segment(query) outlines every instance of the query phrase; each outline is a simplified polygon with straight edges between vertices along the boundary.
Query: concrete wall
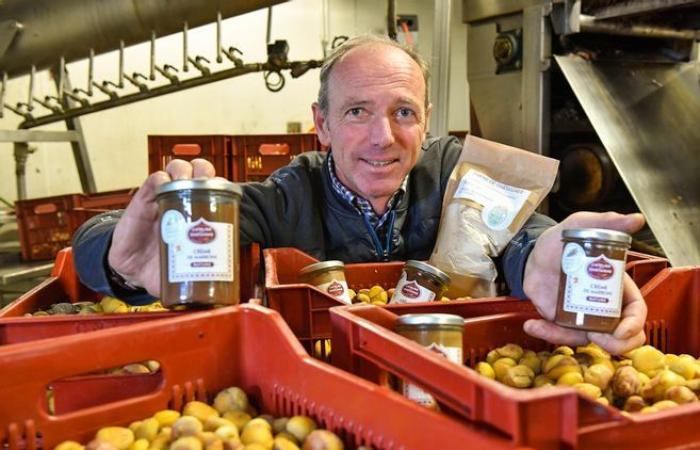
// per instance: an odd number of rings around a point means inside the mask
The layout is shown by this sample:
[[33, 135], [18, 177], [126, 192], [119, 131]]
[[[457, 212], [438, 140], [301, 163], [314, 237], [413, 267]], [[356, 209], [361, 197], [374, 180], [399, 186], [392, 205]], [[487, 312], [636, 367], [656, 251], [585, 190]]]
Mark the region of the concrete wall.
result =
[[[303, 131], [312, 127], [310, 106], [318, 91], [318, 70], [314, 70], [295, 80], [287, 75], [285, 88], [276, 94], [266, 91], [261, 73], [247, 75], [141, 102], [81, 117], [98, 191], [138, 186], [147, 177], [147, 134], [203, 134], [284, 133], [288, 121], [301, 122]], [[286, 39], [290, 45], [289, 60], [319, 59], [323, 56], [321, 43], [324, 27], [322, 0], [294, 0], [274, 7], [271, 39]], [[29, 157], [27, 172], [27, 197], [32, 198], [82, 191], [70, 146], [64, 143], [36, 144], [37, 151]], [[386, 24], [384, 3], [373, 0], [327, 0], [329, 12], [328, 37], [384, 31]], [[450, 114], [450, 130], [468, 130], [468, 112], [466, 92], [466, 27], [461, 22], [461, 1], [456, 0], [453, 6]], [[244, 62], [263, 62], [266, 58], [265, 40], [267, 12], [262, 10], [223, 21], [224, 46], [234, 45], [243, 51]], [[433, 1], [398, 0], [397, 14], [417, 14], [419, 18], [418, 48], [430, 61], [433, 21]], [[13, 149], [11, 144], [0, 143], [0, 197], [12, 201], [16, 200]], [[189, 31], [189, 51], [191, 55], [202, 55], [214, 62], [215, 30], [213, 24]], [[158, 39], [156, 46], [157, 63], [181, 66], [181, 34]], [[141, 44], [126, 49], [126, 72], [148, 73], [149, 45]], [[97, 55], [95, 62], [95, 80], [117, 80], [117, 53]], [[11, 79], [7, 86], [6, 103], [26, 101], [28, 78]], [[87, 74], [87, 61], [67, 65], [73, 85], [85, 88]], [[47, 72], [40, 72], [36, 80], [36, 95], [41, 97], [56, 93]], [[0, 129], [15, 129], [21, 120], [8, 110], [0, 121]], [[66, 129], [63, 123], [58, 123], [40, 128], [54, 131]], [[160, 77], [153, 85], [165, 84]], [[96, 92], [94, 99], [102, 99], [101, 94]]]

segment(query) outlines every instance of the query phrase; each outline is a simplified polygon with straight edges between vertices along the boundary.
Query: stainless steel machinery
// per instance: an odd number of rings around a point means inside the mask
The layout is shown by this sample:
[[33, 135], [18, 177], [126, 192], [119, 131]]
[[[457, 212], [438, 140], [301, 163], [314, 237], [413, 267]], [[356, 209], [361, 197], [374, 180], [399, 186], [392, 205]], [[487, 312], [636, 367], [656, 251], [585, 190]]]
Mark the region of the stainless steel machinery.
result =
[[700, 37], [700, 2], [684, 0], [499, 0], [464, 0], [464, 20], [468, 25], [468, 76], [475, 121], [484, 137], [558, 158], [561, 162], [558, 191], [550, 197], [549, 213], [559, 219], [576, 210], [596, 210], [641, 211], [646, 216], [651, 233], [637, 237], [660, 246], [674, 265], [700, 264], [700, 109], [700, 72], [697, 41]]
[[[268, 9], [267, 62], [245, 63], [240, 49], [222, 44], [221, 19], [281, 3], [285, 0], [0, 0], [0, 118], [6, 113], [20, 115], [23, 120], [18, 130], [0, 130], [0, 142], [15, 142], [18, 198], [25, 198], [24, 166], [30, 152], [29, 142], [56, 141], [71, 142], [84, 192], [94, 192], [96, 188], [78, 118], [83, 115], [253, 72], [264, 72], [267, 88], [275, 92], [284, 86], [283, 70], [288, 70], [292, 77], [299, 77], [310, 69], [320, 67], [321, 60], [287, 61], [288, 48], [287, 41], [270, 42], [271, 9]], [[215, 62], [203, 56], [190, 54], [188, 47], [188, 29], [216, 21]], [[124, 68], [124, 46], [150, 41], [150, 65], [139, 72], [125, 73]], [[180, 32], [182, 36], [182, 58], [177, 61], [159, 61], [156, 52], [156, 38]], [[110, 80], [95, 80], [93, 76], [94, 55], [118, 49], [118, 72]], [[4, 96], [9, 77], [29, 74], [29, 85], [26, 100], [10, 104]], [[81, 59], [88, 59], [86, 86], [71, 86], [65, 64]], [[50, 69], [56, 82], [56, 95], [41, 96], [34, 88], [36, 72]], [[57, 121], [66, 121], [68, 131], [30, 130], [36, 127]]]

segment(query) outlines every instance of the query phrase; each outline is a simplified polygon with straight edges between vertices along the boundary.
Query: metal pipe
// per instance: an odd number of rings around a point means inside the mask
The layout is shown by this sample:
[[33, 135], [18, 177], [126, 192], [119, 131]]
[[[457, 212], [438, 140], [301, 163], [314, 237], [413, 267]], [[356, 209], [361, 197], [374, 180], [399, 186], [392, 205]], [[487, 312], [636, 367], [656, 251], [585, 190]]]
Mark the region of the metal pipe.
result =
[[28, 94], [27, 109], [30, 113], [33, 109], [34, 91], [35, 78], [36, 74], [36, 69], [34, 65], [32, 65], [30, 71]]
[[665, 38], [687, 40], [696, 40], [700, 39], [700, 32], [695, 30], [679, 30], [655, 26], [641, 25], [630, 25], [617, 23], [606, 21], [597, 21], [594, 16], [586, 15], [580, 15], [580, 28], [581, 32], [594, 33], [652, 38]]
[[59, 60], [58, 73], [54, 73], [55, 78], [56, 76], [57, 96], [61, 100], [63, 97], [65, 83], [64, 80], [66, 68], [65, 67], [65, 58], [61, 57]]
[[221, 22], [222, 18], [220, 12], [217, 12], [216, 29], [216, 62], [221, 64], [223, 60], [222, 55], [222, 45]]
[[156, 78], [156, 72], [155, 68], [156, 64], [155, 59], [156, 59], [155, 52], [156, 31], [152, 31], [151, 35], [150, 46], [150, 52], [149, 75], [149, 79], [153, 82]]
[[182, 63], [183, 72], [188, 72], [189, 68], [188, 44], [188, 24], [185, 20], [183, 27], [182, 34], [183, 32], [183, 65]]
[[389, 38], [395, 41], [397, 40], [396, 13], [396, 0], [387, 0], [387, 34]]
[[157, 0], [141, 1], [107, 0], [4, 0], [0, 2], [0, 17], [23, 24], [23, 31], [17, 34], [5, 53], [0, 58], [0, 72], [6, 72], [12, 77], [27, 73], [33, 64], [38, 71], [56, 64], [57, 55], [63, 55], [68, 63], [83, 58], [92, 47], [97, 54], [118, 49], [122, 39], [127, 46], [149, 40], [152, 32], [164, 36], [182, 31], [182, 25], [186, 20], [192, 28], [215, 21], [217, 12], [226, 18], [280, 3], [285, 0], [238, 0], [234, 1], [214, 0]]
[[[253, 63], [213, 73], [208, 76], [204, 76], [183, 80], [175, 84], [167, 84], [150, 89], [144, 84], [144, 90], [112, 100], [107, 100], [66, 110], [61, 114], [56, 114], [35, 118], [25, 113], [17, 112], [17, 114], [23, 115], [26, 120], [20, 124], [19, 129], [27, 129], [76, 117], [86, 114], [100, 111], [175, 92], [245, 74], [262, 71], [271, 69], [268, 64]], [[125, 76], [129, 82], [141, 84], [137, 78], [144, 75], [134, 73], [135, 77]], [[7, 105], [7, 109], [12, 109]]]
[[124, 88], [124, 49], [125, 45], [123, 40], [120, 40], [119, 45], [119, 51], [118, 72], [119, 70], [118, 78], [118, 82], [117, 84], [119, 88]]
[[8, 77], [7, 73], [3, 71], [2, 77], [0, 80], [0, 118], [3, 118], [4, 114], [4, 101], [5, 93]]
[[271, 35], [272, 15], [272, 9], [270, 6], [268, 9], [267, 19], [266, 40], [266, 44], [267, 44], [271, 43]]

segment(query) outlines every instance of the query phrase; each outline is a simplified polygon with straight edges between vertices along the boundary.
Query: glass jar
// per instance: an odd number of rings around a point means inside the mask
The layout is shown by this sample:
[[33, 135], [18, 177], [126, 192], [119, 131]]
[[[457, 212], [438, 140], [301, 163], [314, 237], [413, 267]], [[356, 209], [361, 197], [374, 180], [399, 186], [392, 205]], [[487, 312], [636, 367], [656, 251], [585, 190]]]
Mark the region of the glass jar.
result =
[[623, 275], [625, 271], [626, 253], [630, 246], [632, 238], [627, 234], [619, 231], [592, 228], [564, 230], [562, 234], [564, 245], [562, 254], [558, 301], [555, 322], [564, 327], [607, 333], [613, 332], [620, 320], [622, 308]]
[[299, 274], [302, 282], [310, 284], [316, 287], [323, 292], [328, 294], [347, 304], [351, 304], [351, 299], [348, 292], [348, 286], [346, 281], [343, 261], [331, 260], [316, 263], [303, 267]]
[[438, 268], [424, 262], [413, 260], [409, 260], [405, 264], [402, 274], [396, 286], [391, 302], [394, 304], [428, 302], [436, 300], [440, 300], [449, 287], [450, 281], [450, 277]]
[[221, 178], [199, 178], [172, 181], [159, 186], [156, 193], [160, 217], [160, 243], [161, 299], [164, 306], [171, 307], [178, 305], [197, 305], [201, 306], [238, 304], [240, 299], [239, 238], [239, 205], [242, 193], [240, 187], [229, 181]]
[[[463, 342], [464, 320], [461, 316], [449, 314], [408, 314], [400, 317], [396, 320], [395, 330], [398, 334], [418, 343], [430, 351], [438, 354], [459, 365], [463, 365]], [[431, 395], [413, 384], [400, 382], [400, 389], [404, 396], [418, 403], [431, 408], [437, 408], [437, 403]]]

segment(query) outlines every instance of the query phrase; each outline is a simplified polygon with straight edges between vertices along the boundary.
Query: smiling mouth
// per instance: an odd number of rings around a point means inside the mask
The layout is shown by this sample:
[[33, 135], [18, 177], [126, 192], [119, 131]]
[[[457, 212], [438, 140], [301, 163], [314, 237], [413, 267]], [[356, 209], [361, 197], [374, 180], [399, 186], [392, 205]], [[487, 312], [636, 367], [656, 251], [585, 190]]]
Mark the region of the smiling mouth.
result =
[[398, 161], [397, 159], [383, 160], [373, 160], [361, 159], [363, 162], [373, 167], [384, 167]]

